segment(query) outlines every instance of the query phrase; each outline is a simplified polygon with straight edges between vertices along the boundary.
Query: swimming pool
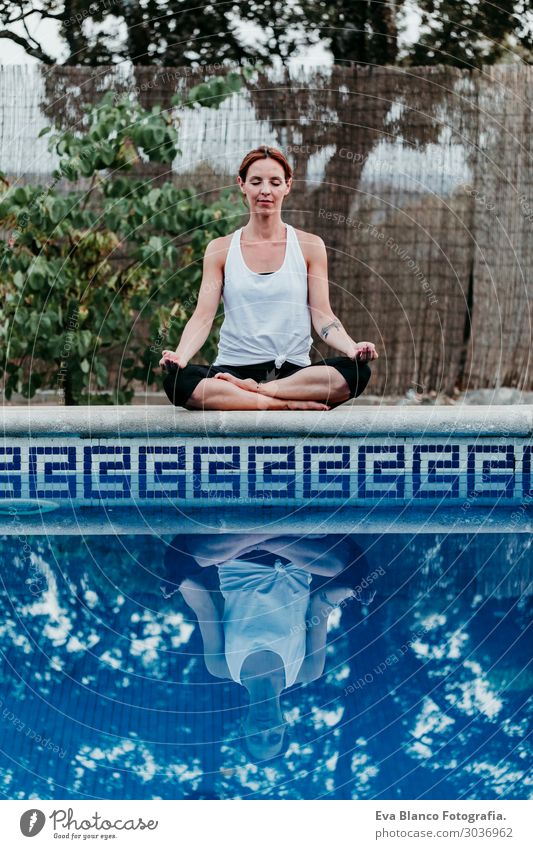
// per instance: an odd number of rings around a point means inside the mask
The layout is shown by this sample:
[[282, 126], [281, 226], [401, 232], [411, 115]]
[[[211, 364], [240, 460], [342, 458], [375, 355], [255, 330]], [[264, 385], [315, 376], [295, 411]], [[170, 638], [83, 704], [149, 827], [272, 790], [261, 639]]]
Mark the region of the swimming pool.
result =
[[[252, 539], [248, 531], [228, 534], [12, 535], [2, 537], [2, 587], [4, 618], [0, 632], [2, 691], [0, 737], [2, 790], [9, 798], [76, 799], [88, 798], [479, 799], [531, 798], [529, 731], [531, 719], [531, 536], [527, 534], [358, 534], [355, 526], [350, 533], [257, 535], [256, 540], [274, 550], [279, 567], [296, 558], [301, 568], [331, 564], [338, 551], [356, 562], [350, 578], [358, 593], [331, 610], [311, 602], [336, 584], [334, 576], [312, 574], [305, 620], [307, 631], [327, 620], [323, 668], [314, 679], [288, 687], [279, 694], [286, 737], [281, 755], [271, 760], [250, 757], [244, 729], [250, 698], [243, 685], [209, 672], [198, 617], [176, 588], [176, 576], [189, 573], [220, 601], [220, 567], [194, 565], [190, 551], [222, 559], [221, 543], [227, 555]], [[286, 612], [291, 611], [295, 596], [287, 596]]]
[[166, 408], [4, 410], [4, 442], [0, 452], [0, 503], [3, 615], [1, 624], [0, 780], [5, 797], [15, 799], [523, 799], [531, 797], [531, 695], [532, 451], [533, 408], [339, 408], [326, 414], [192, 413]]

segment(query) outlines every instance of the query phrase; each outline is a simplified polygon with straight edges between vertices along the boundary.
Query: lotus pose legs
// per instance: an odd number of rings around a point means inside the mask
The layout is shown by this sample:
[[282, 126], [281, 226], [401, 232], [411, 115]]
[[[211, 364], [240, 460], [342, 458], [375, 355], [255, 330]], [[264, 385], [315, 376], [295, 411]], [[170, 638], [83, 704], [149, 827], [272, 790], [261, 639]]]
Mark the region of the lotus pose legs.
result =
[[347, 381], [334, 367], [324, 366], [311, 366], [302, 369], [296, 373], [287, 377], [266, 382], [257, 382], [250, 379], [243, 380], [225, 372], [217, 374], [215, 379], [224, 380], [245, 390], [257, 393], [272, 398], [298, 400], [313, 400], [325, 402], [330, 401], [340, 403], [347, 400], [350, 396], [350, 388]]
[[330, 408], [324, 403], [311, 400], [272, 398], [260, 393], [241, 388], [225, 380], [220, 380], [214, 377], [201, 380], [188, 398], [185, 406], [190, 409], [221, 410], [326, 410]]

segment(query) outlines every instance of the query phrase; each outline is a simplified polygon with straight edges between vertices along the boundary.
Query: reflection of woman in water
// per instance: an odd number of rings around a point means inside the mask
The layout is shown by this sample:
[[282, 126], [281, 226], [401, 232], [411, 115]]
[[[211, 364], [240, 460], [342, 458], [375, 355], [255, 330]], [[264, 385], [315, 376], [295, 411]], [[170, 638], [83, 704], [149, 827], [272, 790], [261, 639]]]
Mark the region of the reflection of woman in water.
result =
[[[167, 550], [166, 561], [168, 582], [163, 592], [167, 595], [178, 590], [197, 616], [203, 642], [206, 667], [216, 677], [233, 680], [246, 688], [250, 697], [250, 705], [243, 728], [248, 751], [254, 759], [263, 760], [275, 757], [283, 748], [286, 726], [279, 703], [282, 691], [294, 685], [317, 680], [324, 668], [328, 616], [335, 606], [352, 597], [362, 600], [355, 590], [359, 579], [367, 574], [365, 559], [357, 545], [348, 537], [300, 538], [284, 536], [273, 537], [240, 534], [219, 536], [176, 537]], [[217, 594], [207, 588], [201, 569], [216, 565], [224, 611], [217, 610]]]

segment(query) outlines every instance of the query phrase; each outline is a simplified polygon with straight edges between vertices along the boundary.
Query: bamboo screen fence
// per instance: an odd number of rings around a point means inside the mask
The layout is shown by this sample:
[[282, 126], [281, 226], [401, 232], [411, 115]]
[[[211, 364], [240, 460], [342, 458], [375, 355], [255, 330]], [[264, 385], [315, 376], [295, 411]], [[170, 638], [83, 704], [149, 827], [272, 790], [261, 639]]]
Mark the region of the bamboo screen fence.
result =
[[[235, 183], [237, 168], [245, 152], [263, 142], [283, 149], [295, 170], [293, 190], [285, 202], [283, 218], [296, 227], [321, 235], [327, 245], [332, 306], [353, 338], [375, 341], [381, 358], [374, 366], [373, 392], [400, 394], [411, 388], [419, 392], [503, 386], [533, 389], [533, 375], [530, 365], [533, 280], [533, 171], [531, 121], [533, 70], [530, 66], [501, 65], [470, 72], [449, 67], [413, 68], [338, 67], [312, 71], [262, 71], [216, 110], [198, 108], [181, 112], [179, 157], [168, 175], [155, 168], [153, 179], [168, 178], [210, 194]], [[223, 70], [136, 68], [131, 77], [122, 68], [40, 67], [5, 66], [0, 72], [0, 168], [16, 181], [50, 183], [55, 162], [37, 133], [54, 117], [65, 125], [80, 126], [82, 102], [96, 102], [105, 91], [136, 91], [144, 106], [169, 103], [171, 95]], [[228, 222], [228, 233], [245, 223], [245, 216]], [[334, 352], [317, 344], [312, 356]]]

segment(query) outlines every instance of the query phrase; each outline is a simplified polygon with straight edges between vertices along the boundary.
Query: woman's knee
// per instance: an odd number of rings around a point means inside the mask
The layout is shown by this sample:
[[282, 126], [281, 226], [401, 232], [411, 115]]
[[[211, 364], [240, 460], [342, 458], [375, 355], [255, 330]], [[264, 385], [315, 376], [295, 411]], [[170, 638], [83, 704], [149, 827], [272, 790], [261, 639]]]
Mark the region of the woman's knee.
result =
[[354, 362], [355, 373], [354, 378], [355, 390], [354, 397], [358, 397], [365, 389], [371, 377], [371, 369], [367, 362]]
[[163, 380], [163, 388], [169, 400], [174, 404], [174, 392], [176, 380], [176, 373], [167, 373]]
[[356, 397], [362, 393], [366, 387], [371, 377], [371, 370], [368, 364], [363, 362], [358, 361], [345, 357], [342, 364], [344, 367], [342, 372], [345, 379], [348, 384], [350, 391], [349, 397]]
[[206, 400], [206, 396], [210, 394], [210, 390], [214, 388], [218, 388], [218, 380], [213, 388], [213, 378], [202, 378], [190, 393], [185, 403], [188, 409], [202, 409]]
[[163, 381], [163, 388], [167, 397], [172, 404], [176, 406], [182, 406], [182, 404], [178, 373], [177, 372], [173, 372], [166, 375]]
[[163, 382], [163, 388], [170, 402], [175, 406], [179, 406], [191, 409], [190, 398], [194, 390], [202, 378], [202, 375], [197, 373], [197, 367], [188, 365], [183, 369], [174, 369], [165, 375]]

